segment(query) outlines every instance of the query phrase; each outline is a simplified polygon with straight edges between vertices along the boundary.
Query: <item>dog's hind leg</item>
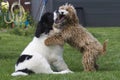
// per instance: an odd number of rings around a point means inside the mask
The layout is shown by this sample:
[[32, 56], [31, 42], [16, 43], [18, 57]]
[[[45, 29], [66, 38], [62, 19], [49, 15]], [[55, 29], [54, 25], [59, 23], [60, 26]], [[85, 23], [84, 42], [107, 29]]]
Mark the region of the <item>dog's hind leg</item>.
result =
[[96, 61], [95, 58], [95, 56], [86, 51], [85, 51], [83, 55], [82, 63], [84, 67], [84, 71], [96, 71], [96, 69], [97, 65], [95, 61]]

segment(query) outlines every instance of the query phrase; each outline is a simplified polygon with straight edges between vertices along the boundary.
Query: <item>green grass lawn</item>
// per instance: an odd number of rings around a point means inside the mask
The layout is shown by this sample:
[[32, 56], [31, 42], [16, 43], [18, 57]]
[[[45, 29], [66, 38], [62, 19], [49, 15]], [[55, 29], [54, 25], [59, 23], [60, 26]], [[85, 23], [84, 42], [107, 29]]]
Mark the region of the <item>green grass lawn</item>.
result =
[[107, 47], [107, 51], [106, 55], [102, 56], [100, 56], [97, 62], [99, 65], [99, 70], [96, 72], [85, 72], [83, 71], [83, 67], [81, 62], [82, 56], [82, 54], [81, 54], [75, 49], [66, 44], [64, 48], [65, 48], [64, 53], [64, 58], [69, 67], [75, 73], [71, 74], [58, 75], [48, 74], [35, 74], [28, 76], [26, 76], [12, 77], [11, 74], [14, 70], [14, 64], [15, 64], [17, 59], [21, 53], [22, 51], [26, 46], [32, 39], [32, 37], [22, 36], [18, 36], [13, 34], [9, 34], [6, 32], [0, 32], [0, 80], [120, 80], [120, 27], [112, 27], [108, 28], [88, 28], [89, 31], [102, 43], [105, 41], [103, 40], [109, 39], [108, 45]]

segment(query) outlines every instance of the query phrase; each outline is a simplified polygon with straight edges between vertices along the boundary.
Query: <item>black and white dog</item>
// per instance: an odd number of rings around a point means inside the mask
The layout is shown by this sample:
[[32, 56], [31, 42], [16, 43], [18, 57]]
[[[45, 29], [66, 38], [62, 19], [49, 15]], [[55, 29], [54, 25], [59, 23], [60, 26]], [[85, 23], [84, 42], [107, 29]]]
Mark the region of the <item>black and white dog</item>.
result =
[[[49, 46], [51, 47], [49, 47], [44, 44], [44, 40], [48, 37], [50, 32], [52, 29], [53, 21], [54, 23], [53, 17], [53, 13], [50, 13], [48, 12], [44, 14], [41, 19], [37, 26], [36, 32], [35, 33], [35, 37], [33, 39], [24, 50], [21, 54], [15, 66], [15, 72], [10, 75], [14, 76], [23, 75], [28, 75], [32, 73], [43, 73], [54, 74], [58, 74], [71, 73], [71, 72], [68, 68], [68, 67], [64, 61], [62, 54], [63, 52], [63, 47], [59, 45]], [[51, 68], [51, 66], [55, 67], [58, 72], [53, 71]]]

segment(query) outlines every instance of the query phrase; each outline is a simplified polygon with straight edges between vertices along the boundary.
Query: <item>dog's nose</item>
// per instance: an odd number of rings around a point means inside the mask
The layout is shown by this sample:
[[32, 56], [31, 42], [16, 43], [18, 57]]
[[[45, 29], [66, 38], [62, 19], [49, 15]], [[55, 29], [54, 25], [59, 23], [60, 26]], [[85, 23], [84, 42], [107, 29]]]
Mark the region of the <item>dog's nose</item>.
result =
[[62, 16], [64, 13], [65, 12], [61, 12]]

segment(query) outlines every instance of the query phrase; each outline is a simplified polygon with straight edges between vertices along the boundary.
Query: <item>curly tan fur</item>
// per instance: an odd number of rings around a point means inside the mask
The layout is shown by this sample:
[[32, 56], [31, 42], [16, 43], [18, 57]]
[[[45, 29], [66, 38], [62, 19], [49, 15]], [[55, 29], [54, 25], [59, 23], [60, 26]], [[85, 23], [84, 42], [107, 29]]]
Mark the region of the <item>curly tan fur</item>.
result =
[[89, 31], [87, 30], [79, 24], [79, 20], [76, 14], [76, 11], [72, 5], [67, 5], [69, 4], [61, 6], [60, 5], [59, 10], [64, 9], [62, 10], [67, 10], [69, 12], [66, 16], [65, 21], [61, 23], [54, 23], [53, 27], [55, 28], [56, 26], [58, 27], [62, 27], [60, 32], [55, 34], [51, 36], [45, 40], [45, 43], [47, 46], [59, 44], [59, 45], [63, 45], [65, 41], [66, 42], [70, 45], [76, 48], [81, 52], [83, 53], [83, 57], [82, 61], [83, 65], [85, 71], [96, 71], [98, 69], [98, 65], [96, 64], [96, 60], [98, 57], [98, 55], [103, 54], [106, 52], [106, 46], [107, 42], [106, 40], [102, 46], [101, 44], [97, 39], [93, 37], [91, 33], [87, 32]]

